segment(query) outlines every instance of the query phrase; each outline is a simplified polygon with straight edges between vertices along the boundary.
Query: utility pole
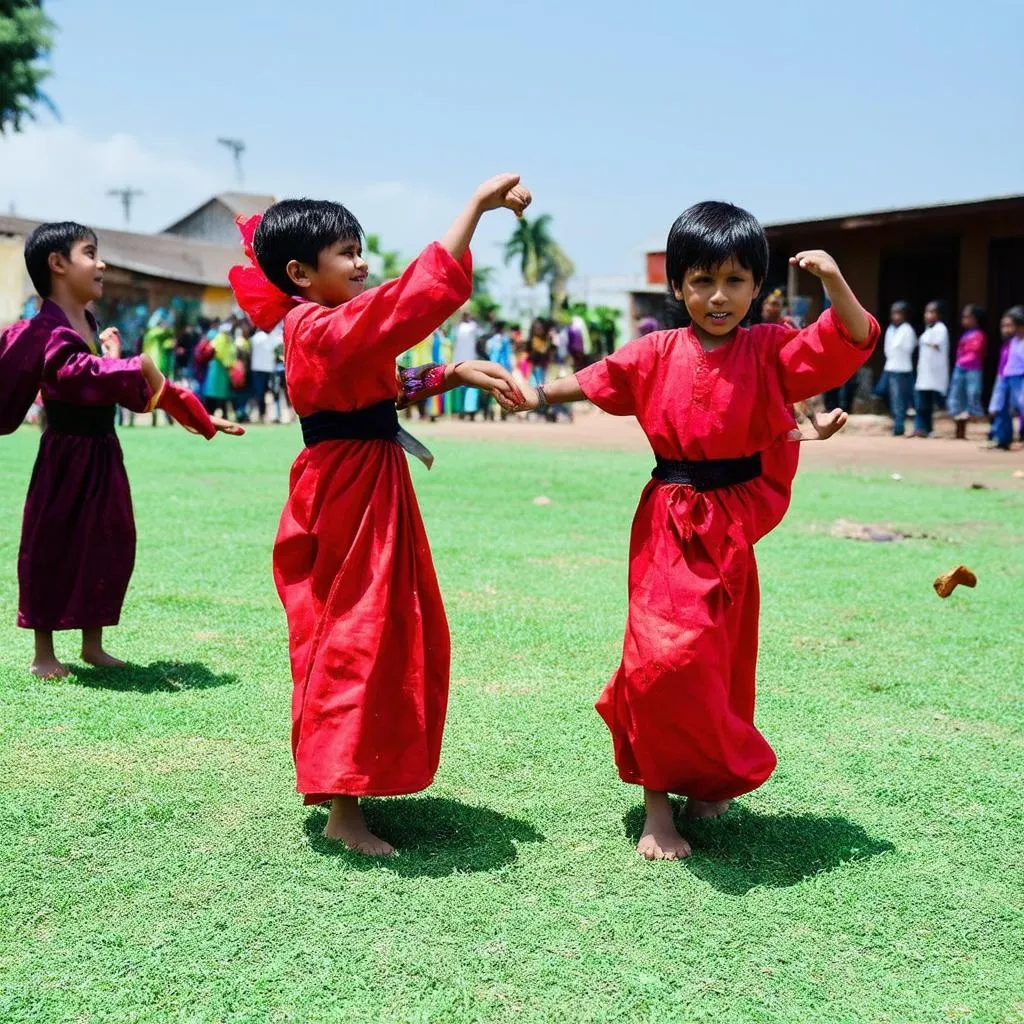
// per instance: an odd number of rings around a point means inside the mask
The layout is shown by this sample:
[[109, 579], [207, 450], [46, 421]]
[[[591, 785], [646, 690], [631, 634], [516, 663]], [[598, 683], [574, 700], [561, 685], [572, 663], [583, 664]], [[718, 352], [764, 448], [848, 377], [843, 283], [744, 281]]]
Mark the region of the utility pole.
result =
[[232, 152], [235, 168], [237, 183], [240, 187], [244, 182], [244, 177], [242, 167], [241, 157], [246, 147], [243, 140], [234, 138], [226, 138], [222, 137], [217, 140], [219, 144], [223, 145]]
[[124, 215], [124, 221], [126, 226], [130, 224], [131, 207], [134, 199], [145, 194], [142, 190], [135, 189], [127, 185], [125, 188], [108, 190], [108, 196], [120, 198]]

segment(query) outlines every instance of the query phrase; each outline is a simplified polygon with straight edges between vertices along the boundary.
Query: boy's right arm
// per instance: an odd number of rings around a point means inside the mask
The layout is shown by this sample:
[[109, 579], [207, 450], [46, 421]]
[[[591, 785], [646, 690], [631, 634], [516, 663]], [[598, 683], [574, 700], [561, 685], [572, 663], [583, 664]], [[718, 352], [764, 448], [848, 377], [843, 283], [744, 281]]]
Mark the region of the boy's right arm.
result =
[[505, 207], [520, 215], [531, 200], [529, 192], [520, 185], [517, 174], [500, 175], [482, 184], [439, 243], [432, 243], [398, 278], [371, 289], [340, 306], [331, 308], [305, 304], [290, 316], [302, 338], [303, 358], [310, 358], [329, 371], [369, 350], [394, 359], [429, 335], [470, 298], [472, 291], [472, 260], [468, 245], [484, 211]]
[[522, 186], [518, 175], [507, 173], [493, 177], [480, 185], [469, 202], [443, 237], [440, 244], [457, 260], [462, 260], [483, 214], [488, 211], [503, 208], [511, 209], [519, 218], [532, 200], [531, 193]]

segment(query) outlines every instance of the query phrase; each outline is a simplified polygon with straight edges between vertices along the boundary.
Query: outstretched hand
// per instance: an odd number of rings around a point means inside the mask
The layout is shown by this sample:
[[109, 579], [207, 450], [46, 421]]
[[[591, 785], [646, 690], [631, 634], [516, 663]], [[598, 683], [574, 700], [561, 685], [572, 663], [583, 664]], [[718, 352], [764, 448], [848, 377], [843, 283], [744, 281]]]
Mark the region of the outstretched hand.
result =
[[239, 424], [217, 415], [211, 415], [210, 419], [217, 431], [234, 436], [241, 436], [245, 434], [245, 429]]
[[807, 404], [801, 404], [800, 411], [810, 423], [817, 438], [803, 437], [802, 440], [826, 440], [841, 430], [848, 424], [849, 416], [845, 411], [837, 408], [820, 416], [811, 410]]
[[470, 360], [455, 365], [451, 375], [460, 385], [474, 387], [493, 395], [503, 410], [510, 412], [517, 412], [525, 409], [525, 398], [510, 373], [498, 364], [480, 360]]
[[502, 208], [511, 209], [519, 218], [532, 200], [530, 191], [520, 184], [520, 175], [508, 173], [498, 175], [481, 184], [474, 195], [480, 211], [487, 211]]

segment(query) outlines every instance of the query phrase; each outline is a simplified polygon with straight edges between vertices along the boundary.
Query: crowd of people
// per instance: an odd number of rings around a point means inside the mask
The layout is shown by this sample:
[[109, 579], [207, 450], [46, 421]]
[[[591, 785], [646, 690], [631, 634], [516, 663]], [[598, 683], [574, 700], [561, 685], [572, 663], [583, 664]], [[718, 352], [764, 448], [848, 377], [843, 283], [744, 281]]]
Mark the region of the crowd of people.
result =
[[[917, 438], [936, 438], [935, 413], [944, 408], [954, 423], [956, 439], [966, 440], [968, 423], [986, 421], [990, 424], [988, 447], [1009, 451], [1014, 441], [1014, 417], [1021, 418], [1017, 437], [1024, 442], [1024, 306], [1018, 305], [1006, 310], [1000, 321], [1001, 346], [996, 375], [987, 407], [983, 402], [985, 361], [989, 343], [983, 327], [987, 315], [978, 304], [967, 304], [960, 313], [960, 334], [953, 352], [943, 303], [938, 300], [928, 302], [923, 312], [924, 329], [918, 334], [911, 322], [913, 312], [909, 303], [897, 300], [890, 309], [890, 322], [885, 332], [883, 369], [872, 394], [883, 402], [893, 419], [893, 436]], [[848, 411], [852, 406], [852, 391], [838, 400]], [[907, 430], [907, 419], [913, 416], [913, 430]]]
[[[169, 379], [183, 383], [201, 397], [207, 410], [241, 423], [283, 423], [294, 418], [289, 402], [284, 365], [282, 324], [269, 331], [258, 330], [244, 314], [217, 321], [202, 318], [176, 327], [174, 312], [158, 309], [134, 337], [121, 337], [121, 356], [146, 353]], [[487, 359], [507, 369], [520, 384], [536, 385], [577, 371], [604, 353], [601, 340], [593, 340], [586, 321], [578, 315], [559, 321], [536, 317], [526, 327], [500, 319], [495, 313], [479, 319], [466, 311], [451, 327], [441, 327], [398, 359], [400, 367]], [[420, 401], [408, 412], [433, 421], [447, 414], [463, 420], [506, 418], [508, 414], [500, 409], [489, 394], [465, 387]], [[573, 418], [568, 405], [545, 412], [546, 419]], [[135, 413], [121, 409], [121, 424], [134, 425]]]

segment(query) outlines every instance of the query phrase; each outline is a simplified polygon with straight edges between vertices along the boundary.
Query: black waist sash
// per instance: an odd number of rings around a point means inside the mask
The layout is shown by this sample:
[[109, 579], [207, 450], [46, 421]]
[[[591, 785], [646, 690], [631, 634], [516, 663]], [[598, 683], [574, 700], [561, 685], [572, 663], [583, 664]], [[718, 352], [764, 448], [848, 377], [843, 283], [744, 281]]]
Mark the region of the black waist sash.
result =
[[85, 436], [101, 436], [114, 433], [116, 414], [116, 406], [84, 406], [56, 400], [44, 400], [47, 429], [67, 434]]
[[762, 461], [760, 452], [750, 456], [730, 459], [719, 459], [696, 461], [678, 461], [666, 460], [656, 457], [657, 464], [651, 476], [663, 483], [689, 486], [699, 492], [715, 490], [746, 483], [759, 477], [762, 472]]
[[386, 400], [364, 408], [346, 412], [332, 411], [322, 411], [299, 418], [305, 446], [310, 447], [328, 440], [386, 440], [395, 442], [429, 468], [433, 462], [433, 455], [426, 447], [400, 426], [396, 406], [394, 400]]

